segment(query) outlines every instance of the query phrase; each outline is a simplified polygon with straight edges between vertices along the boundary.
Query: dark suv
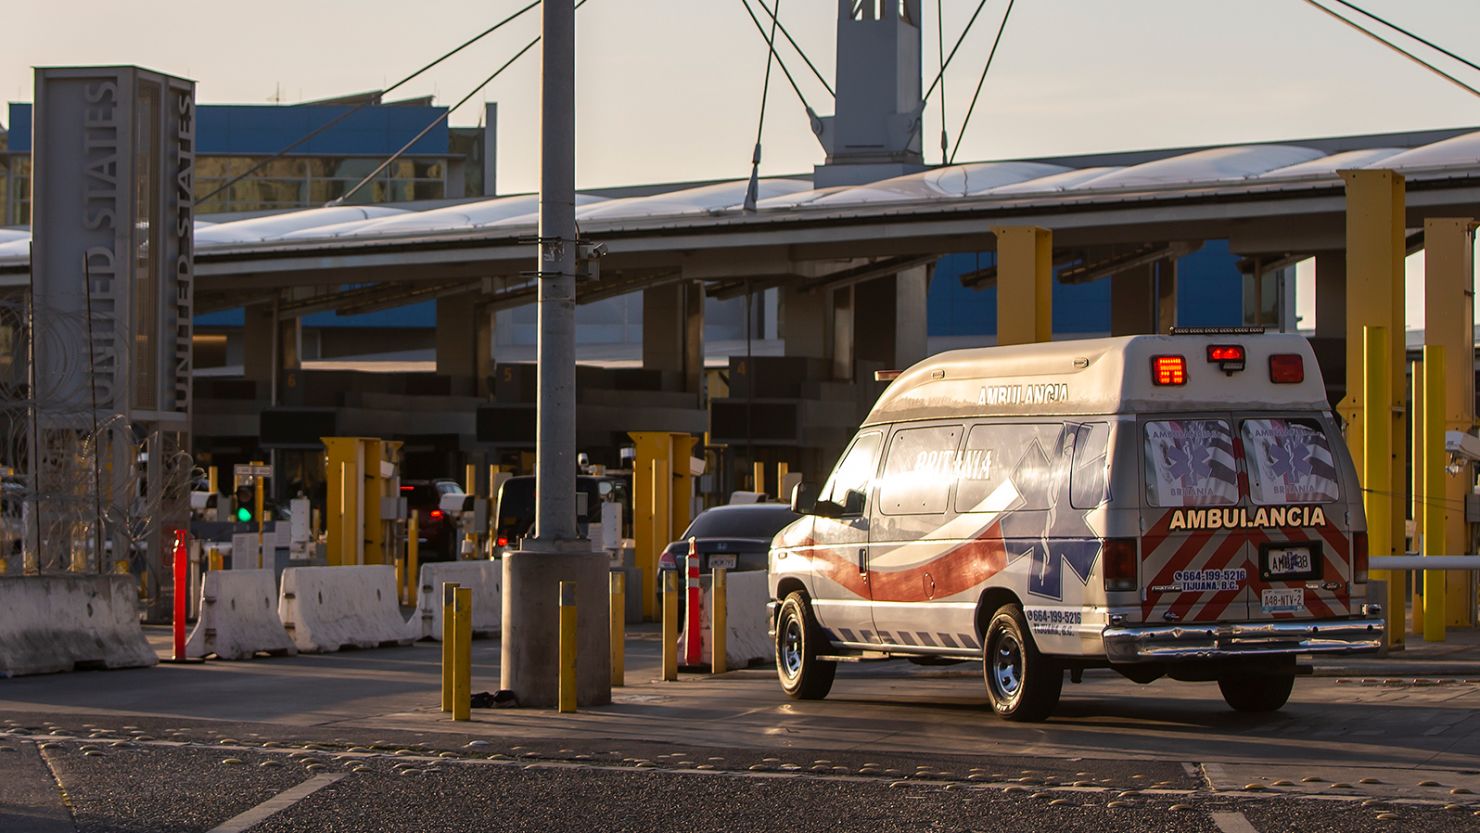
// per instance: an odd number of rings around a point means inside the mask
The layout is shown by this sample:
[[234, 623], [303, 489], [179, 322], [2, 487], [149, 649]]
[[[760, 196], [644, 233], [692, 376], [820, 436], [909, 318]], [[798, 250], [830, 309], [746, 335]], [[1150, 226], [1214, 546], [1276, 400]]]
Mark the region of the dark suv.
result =
[[464, 490], [457, 481], [449, 479], [409, 480], [401, 482], [402, 495], [407, 501], [408, 513], [415, 511], [418, 523], [419, 560], [423, 562], [457, 560], [460, 544], [457, 525], [451, 518], [446, 517], [440, 506], [442, 497], [449, 494], [463, 494]]
[[[517, 547], [520, 538], [532, 533], [535, 513], [536, 481], [535, 476], [517, 476], [505, 481], [499, 491], [495, 516], [495, 550], [500, 553]], [[586, 513], [577, 520], [582, 527], [599, 529], [602, 521], [602, 502], [615, 501], [624, 506], [624, 514], [630, 512], [626, 498], [626, 483], [615, 478], [582, 475], [576, 478], [577, 490], [586, 495]]]

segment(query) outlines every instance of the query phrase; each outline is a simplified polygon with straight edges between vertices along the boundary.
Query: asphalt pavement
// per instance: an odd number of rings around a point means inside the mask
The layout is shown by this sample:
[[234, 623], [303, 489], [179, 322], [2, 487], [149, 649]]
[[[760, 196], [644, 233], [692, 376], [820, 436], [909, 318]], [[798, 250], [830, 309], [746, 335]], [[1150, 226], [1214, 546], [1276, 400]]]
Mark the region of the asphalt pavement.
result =
[[[1008, 724], [989, 714], [975, 667], [924, 668], [902, 663], [846, 666], [828, 700], [802, 703], [785, 699], [767, 667], [658, 682], [658, 643], [651, 629], [637, 629], [628, 643], [628, 685], [616, 690], [613, 705], [569, 715], [529, 709], [476, 710], [470, 723], [453, 723], [437, 709], [439, 647], [433, 643], [368, 651], [0, 680], [0, 831], [138, 833], [262, 831], [921, 831], [1219, 831], [1476, 830], [1480, 819], [1480, 637], [1457, 631], [1449, 643], [1344, 664], [1316, 663], [1316, 675], [1299, 680], [1291, 704], [1274, 716], [1230, 713], [1211, 684], [1156, 683], [1142, 687], [1106, 672], [1066, 686], [1062, 709], [1044, 724]], [[498, 642], [475, 641], [475, 690], [496, 688]]]

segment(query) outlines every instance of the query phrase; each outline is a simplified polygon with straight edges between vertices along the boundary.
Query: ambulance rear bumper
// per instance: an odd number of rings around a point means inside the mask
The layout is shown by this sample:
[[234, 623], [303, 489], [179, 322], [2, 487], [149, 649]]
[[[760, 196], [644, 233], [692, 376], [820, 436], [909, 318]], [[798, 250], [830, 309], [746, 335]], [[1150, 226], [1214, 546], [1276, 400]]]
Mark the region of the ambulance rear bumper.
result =
[[1352, 619], [1222, 623], [1151, 626], [1107, 627], [1102, 636], [1107, 656], [1112, 663], [1126, 663], [1233, 658], [1293, 654], [1352, 654], [1378, 651], [1382, 646], [1385, 626], [1383, 618], [1358, 618]]

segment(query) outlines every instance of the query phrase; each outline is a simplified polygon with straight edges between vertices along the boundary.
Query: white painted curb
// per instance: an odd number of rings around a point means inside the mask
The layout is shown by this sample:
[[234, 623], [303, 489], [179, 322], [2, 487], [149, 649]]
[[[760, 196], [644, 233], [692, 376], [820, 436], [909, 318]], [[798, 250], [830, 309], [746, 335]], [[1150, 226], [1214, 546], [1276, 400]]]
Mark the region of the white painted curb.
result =
[[502, 610], [502, 563], [490, 560], [437, 562], [422, 564], [419, 578], [418, 607], [421, 638], [441, 641], [443, 618], [442, 583], [450, 581], [471, 589], [473, 598], [473, 612], [472, 631], [478, 634], [498, 634], [501, 628]]
[[420, 621], [407, 622], [401, 615], [398, 601], [395, 567], [387, 565], [296, 567], [284, 570], [278, 610], [282, 622], [300, 652], [309, 653], [337, 651], [346, 646], [372, 648], [388, 644], [408, 644], [420, 635]]
[[80, 665], [112, 669], [154, 666], [159, 660], [143, 634], [138, 615], [138, 586], [130, 575], [0, 576], [0, 677], [71, 671]]
[[[766, 571], [745, 571], [728, 573], [726, 667], [731, 670], [743, 668], [756, 661], [768, 661], [773, 655], [773, 646], [767, 634], [766, 605], [769, 600]], [[712, 663], [712, 576], [707, 574], [701, 577], [702, 599], [700, 618], [703, 641], [701, 648], [702, 663]], [[681, 633], [680, 649], [684, 643]]]
[[186, 655], [195, 659], [212, 654], [223, 660], [251, 659], [258, 652], [293, 655], [298, 651], [278, 615], [278, 594], [272, 570], [213, 570], [204, 575], [199, 619], [187, 642]]

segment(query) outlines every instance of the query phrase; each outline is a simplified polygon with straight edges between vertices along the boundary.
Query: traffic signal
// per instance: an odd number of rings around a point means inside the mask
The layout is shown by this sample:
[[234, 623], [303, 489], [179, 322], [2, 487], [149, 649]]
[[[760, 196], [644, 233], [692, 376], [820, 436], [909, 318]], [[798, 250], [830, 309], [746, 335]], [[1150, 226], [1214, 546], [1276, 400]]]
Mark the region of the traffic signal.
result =
[[234, 498], [234, 519], [240, 523], [251, 523], [255, 518], [254, 508], [255, 498], [255, 487], [251, 484], [243, 484], [236, 487]]

